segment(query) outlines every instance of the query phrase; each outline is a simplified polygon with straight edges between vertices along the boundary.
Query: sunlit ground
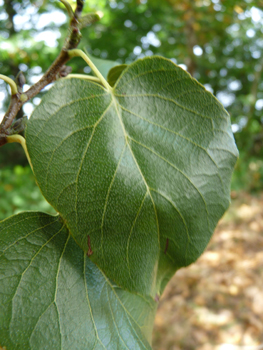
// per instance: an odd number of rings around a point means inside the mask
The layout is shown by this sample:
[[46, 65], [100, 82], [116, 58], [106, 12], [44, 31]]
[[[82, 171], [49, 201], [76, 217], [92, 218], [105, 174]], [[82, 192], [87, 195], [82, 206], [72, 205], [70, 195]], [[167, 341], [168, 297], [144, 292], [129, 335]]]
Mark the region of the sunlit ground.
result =
[[247, 194], [241, 194], [233, 200], [229, 211], [221, 221], [206, 251], [196, 263], [187, 268], [179, 270], [166, 289], [161, 299], [156, 318], [153, 336], [153, 350], [254, 350], [263, 349], [263, 319], [263, 194], [259, 197], [253, 197]]

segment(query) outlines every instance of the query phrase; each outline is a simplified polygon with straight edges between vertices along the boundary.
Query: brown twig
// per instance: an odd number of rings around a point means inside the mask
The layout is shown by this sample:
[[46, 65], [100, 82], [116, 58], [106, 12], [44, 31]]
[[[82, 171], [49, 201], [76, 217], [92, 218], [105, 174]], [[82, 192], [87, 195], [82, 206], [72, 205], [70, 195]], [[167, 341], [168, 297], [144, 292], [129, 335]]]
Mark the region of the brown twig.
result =
[[84, 1], [77, 0], [77, 4], [76, 9], [74, 13], [74, 17], [71, 19], [69, 27], [69, 33], [67, 37], [63, 48], [56, 59], [40, 80], [32, 86], [25, 92], [18, 91], [17, 93], [12, 95], [9, 107], [0, 125], [0, 146], [5, 145], [3, 144], [7, 143], [6, 137], [8, 134], [8, 130], [11, 126], [14, 120], [22, 106], [26, 102], [30, 99], [37, 95], [43, 88], [53, 82], [60, 77], [65, 76], [70, 72], [64, 65], [70, 58], [68, 51], [77, 47], [80, 41], [81, 37], [80, 28], [81, 28], [81, 24], [79, 20], [83, 9]]
[[77, 19], [79, 19], [81, 15], [83, 9], [84, 3], [84, 1], [82, 0], [77, 0], [77, 4], [76, 8], [75, 13], [74, 13]]

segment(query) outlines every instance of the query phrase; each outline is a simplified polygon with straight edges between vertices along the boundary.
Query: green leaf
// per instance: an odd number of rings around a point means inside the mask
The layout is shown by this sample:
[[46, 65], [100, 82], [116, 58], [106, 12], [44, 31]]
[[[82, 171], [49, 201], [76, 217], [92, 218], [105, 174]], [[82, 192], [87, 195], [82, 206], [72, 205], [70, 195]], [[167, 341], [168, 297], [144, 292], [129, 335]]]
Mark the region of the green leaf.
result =
[[111, 86], [114, 86], [116, 82], [122, 73], [124, 69], [126, 69], [128, 65], [126, 64], [122, 64], [117, 66], [110, 69], [110, 70], [107, 76], [107, 80]]
[[78, 79], [60, 80], [45, 96], [29, 120], [26, 133], [26, 141], [37, 181], [45, 197], [62, 216], [72, 235], [85, 252], [92, 251], [91, 259], [112, 279], [119, 285], [128, 290], [155, 297], [156, 293], [160, 294], [168, 281], [177, 269], [190, 264], [198, 258], [207, 245], [217, 223], [230, 204], [230, 178], [238, 155], [231, 129], [229, 116], [220, 103], [185, 71], [168, 60], [160, 57], [149, 57], [135, 62], [124, 71], [114, 88], [108, 90], [97, 84]]
[[149, 345], [155, 312], [157, 303], [150, 299], [124, 291], [110, 281], [76, 244], [59, 218], [37, 212], [28, 212], [16, 215], [0, 223], [0, 345], [8, 350], [21, 349], [25, 350], [60, 349], [82, 350], [93, 349], [151, 349]]

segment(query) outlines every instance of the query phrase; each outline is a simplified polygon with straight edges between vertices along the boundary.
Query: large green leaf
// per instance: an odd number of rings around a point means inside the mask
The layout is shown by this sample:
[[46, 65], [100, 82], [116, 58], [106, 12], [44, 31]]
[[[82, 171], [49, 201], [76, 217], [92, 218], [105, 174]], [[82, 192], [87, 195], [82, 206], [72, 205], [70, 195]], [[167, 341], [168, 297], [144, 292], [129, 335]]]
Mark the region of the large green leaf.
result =
[[72, 238], [58, 216], [54, 217], [38, 212], [29, 212], [16, 215], [0, 223], [0, 347], [4, 347], [8, 350], [41, 350], [46, 349], [50, 350], [67, 349], [73, 350], [104, 349], [132, 349], [151, 349], [149, 345], [156, 306], [156, 302], [148, 298], [133, 294], [123, 290], [111, 282], [77, 245]]
[[231, 130], [230, 118], [220, 103], [186, 72], [168, 60], [158, 57], [151, 57], [137, 61], [124, 70], [113, 89], [106, 89], [97, 84], [78, 79], [61, 80], [47, 93], [29, 121], [26, 134], [27, 146], [37, 181], [45, 197], [59, 212], [77, 243], [104, 272], [110, 278], [124, 288], [154, 297], [156, 293], [160, 293], [173, 273], [182, 266], [187, 266], [198, 258], [205, 248], [218, 221], [229, 206], [230, 196], [230, 179], [237, 156], [237, 151]]

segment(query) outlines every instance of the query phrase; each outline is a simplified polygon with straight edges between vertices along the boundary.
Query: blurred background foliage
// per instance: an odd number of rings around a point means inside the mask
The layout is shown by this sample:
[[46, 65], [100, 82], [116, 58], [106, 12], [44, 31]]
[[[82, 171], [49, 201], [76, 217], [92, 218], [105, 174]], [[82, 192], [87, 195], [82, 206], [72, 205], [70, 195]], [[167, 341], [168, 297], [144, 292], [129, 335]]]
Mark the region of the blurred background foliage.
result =
[[[238, 190], [259, 191], [263, 186], [263, 166], [262, 155], [263, 131], [262, 127], [263, 93], [262, 73], [263, 69], [263, 0], [161, 0], [90, 0], [85, 3], [84, 13], [100, 10], [105, 14], [101, 21], [82, 30], [83, 37], [80, 46], [97, 58], [114, 60], [120, 63], [129, 63], [139, 58], [155, 54], [168, 57], [185, 69], [218, 98], [231, 115], [232, 127], [240, 153], [240, 157], [233, 177], [232, 188]], [[26, 88], [35, 83], [56, 57], [63, 44], [67, 31], [67, 14], [64, 7], [58, 0], [0, 0], [0, 73], [14, 78], [19, 71], [23, 71], [27, 81]], [[20, 145], [6, 145], [0, 149], [0, 219], [24, 209], [38, 209], [52, 212], [53, 209], [47, 206], [34, 182], [32, 175]], [[0, 79], [0, 106], [2, 117], [8, 105], [9, 87]], [[84, 61], [75, 57], [70, 63], [74, 73], [91, 73]], [[39, 104], [41, 97], [47, 88], [41, 94], [25, 104], [20, 115], [30, 116], [35, 106]], [[76, 1], [69, 1], [74, 7]]]

